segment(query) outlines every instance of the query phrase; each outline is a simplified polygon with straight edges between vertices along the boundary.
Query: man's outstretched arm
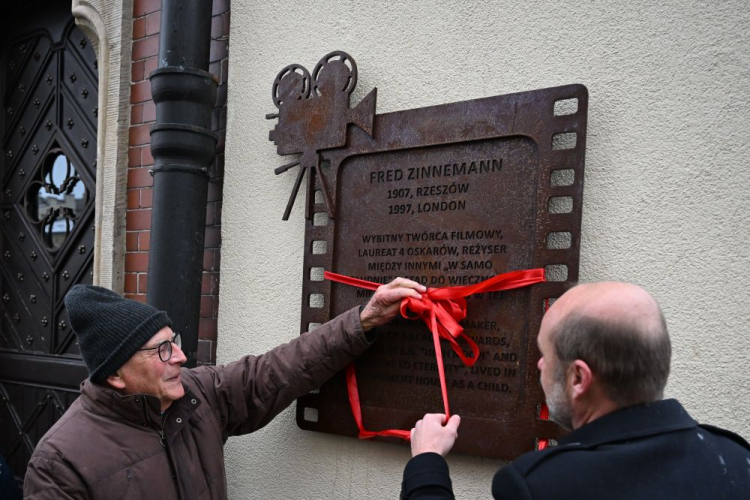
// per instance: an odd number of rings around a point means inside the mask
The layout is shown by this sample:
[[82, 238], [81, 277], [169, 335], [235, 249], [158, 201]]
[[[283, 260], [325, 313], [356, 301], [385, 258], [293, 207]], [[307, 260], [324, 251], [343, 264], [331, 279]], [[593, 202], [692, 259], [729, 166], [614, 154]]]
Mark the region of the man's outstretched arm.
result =
[[194, 380], [200, 392], [208, 396], [220, 419], [225, 439], [231, 435], [238, 435], [252, 432], [262, 427], [299, 397], [318, 387], [336, 373], [344, 368], [371, 345], [373, 338], [364, 332], [388, 322], [398, 314], [401, 301], [407, 297], [420, 298], [425, 287], [413, 281], [399, 278], [388, 284], [380, 286], [366, 306], [353, 308], [314, 330], [298, 337], [259, 356], [247, 356], [224, 367], [200, 367], [185, 374]]

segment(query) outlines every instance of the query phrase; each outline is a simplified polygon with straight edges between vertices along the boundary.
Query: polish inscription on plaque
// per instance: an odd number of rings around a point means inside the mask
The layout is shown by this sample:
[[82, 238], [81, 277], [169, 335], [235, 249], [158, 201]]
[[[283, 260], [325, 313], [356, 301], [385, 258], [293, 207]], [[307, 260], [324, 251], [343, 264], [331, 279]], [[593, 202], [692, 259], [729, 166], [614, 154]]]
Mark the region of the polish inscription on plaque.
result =
[[[336, 148], [319, 148], [312, 143], [297, 148], [303, 159], [285, 217], [294, 201], [306, 165], [308, 169], [302, 331], [306, 331], [351, 308], [365, 303], [372, 292], [322, 280], [323, 269], [381, 284], [403, 276], [432, 288], [471, 285], [508, 271], [545, 267], [547, 282], [510, 291], [479, 294], [468, 297], [468, 314], [462, 325], [481, 353], [474, 366], [468, 367], [444, 343], [443, 357], [451, 411], [462, 416], [462, 429], [454, 450], [465, 453], [510, 459], [560, 435], [557, 426], [539, 417], [545, 400], [538, 379], [536, 337], [545, 307], [577, 279], [587, 100], [586, 88], [578, 84], [561, 87], [378, 115], [374, 115], [374, 97], [365, 103], [373, 116], [364, 116], [362, 104], [355, 108], [360, 113], [346, 130], [345, 141]], [[368, 430], [409, 429], [427, 412], [442, 412], [443, 408], [432, 334], [423, 322], [398, 319], [379, 329], [378, 341], [355, 363], [364, 424]], [[351, 414], [344, 378], [340, 373], [316, 392], [298, 400], [297, 421], [303, 429], [357, 436], [357, 428]], [[351, 57], [338, 51], [323, 58], [310, 77], [293, 65], [294, 81], [309, 81], [308, 101], [326, 97], [316, 91], [316, 78], [322, 78], [318, 66], [330, 67], [329, 79], [344, 82], [345, 67], [356, 80], [356, 67]], [[290, 136], [285, 127], [297, 127], [292, 135], [322, 138], [332, 125], [285, 116], [282, 101], [274, 137]], [[280, 73], [274, 92], [281, 86], [290, 66]], [[316, 127], [316, 134], [306, 134], [300, 125]], [[290, 152], [279, 142], [279, 152]], [[312, 108], [324, 103], [304, 104]]]

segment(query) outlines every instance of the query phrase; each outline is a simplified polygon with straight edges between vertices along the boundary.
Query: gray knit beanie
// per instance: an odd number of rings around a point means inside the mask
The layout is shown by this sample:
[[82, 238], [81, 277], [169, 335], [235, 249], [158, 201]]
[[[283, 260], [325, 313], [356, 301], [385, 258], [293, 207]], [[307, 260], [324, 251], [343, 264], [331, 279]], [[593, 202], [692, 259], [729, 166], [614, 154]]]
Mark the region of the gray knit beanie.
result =
[[77, 336], [81, 354], [88, 368], [90, 381], [102, 383], [108, 376], [113, 374], [124, 364], [154, 335], [162, 328], [173, 325], [166, 313], [146, 304], [137, 301], [126, 299], [108, 289], [89, 285], [75, 285], [65, 297], [65, 303], [70, 319], [71, 325]]

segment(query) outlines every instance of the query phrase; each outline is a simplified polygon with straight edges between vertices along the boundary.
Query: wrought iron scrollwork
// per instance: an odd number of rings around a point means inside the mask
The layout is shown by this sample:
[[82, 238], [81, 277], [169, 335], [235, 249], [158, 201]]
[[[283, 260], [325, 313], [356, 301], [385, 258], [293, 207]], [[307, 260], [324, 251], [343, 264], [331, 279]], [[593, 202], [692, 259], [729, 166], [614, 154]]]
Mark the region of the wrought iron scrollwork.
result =
[[26, 194], [26, 212], [31, 223], [38, 227], [41, 237], [48, 249], [55, 250], [61, 247], [78, 221], [78, 216], [83, 212], [88, 194], [84, 184], [74, 166], [61, 149], [53, 147], [48, 154], [39, 172], [38, 178], [31, 183]]

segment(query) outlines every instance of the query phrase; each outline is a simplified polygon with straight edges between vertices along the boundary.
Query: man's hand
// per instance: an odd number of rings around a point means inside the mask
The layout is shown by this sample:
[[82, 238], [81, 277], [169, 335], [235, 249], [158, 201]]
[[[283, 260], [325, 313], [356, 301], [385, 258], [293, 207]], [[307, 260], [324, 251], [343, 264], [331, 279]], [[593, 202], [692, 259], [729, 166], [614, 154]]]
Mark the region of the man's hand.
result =
[[420, 293], [426, 292], [426, 287], [414, 281], [403, 278], [396, 278], [395, 280], [378, 288], [360, 314], [360, 320], [363, 330], [366, 332], [375, 327], [383, 325], [393, 319], [398, 313], [402, 299], [409, 297], [421, 299]]
[[457, 432], [460, 422], [460, 418], [457, 414], [452, 416], [444, 426], [445, 414], [426, 414], [424, 418], [418, 421], [415, 426], [411, 431], [411, 445], [412, 457], [422, 453], [431, 452], [437, 453], [444, 457], [451, 450], [458, 436]]

